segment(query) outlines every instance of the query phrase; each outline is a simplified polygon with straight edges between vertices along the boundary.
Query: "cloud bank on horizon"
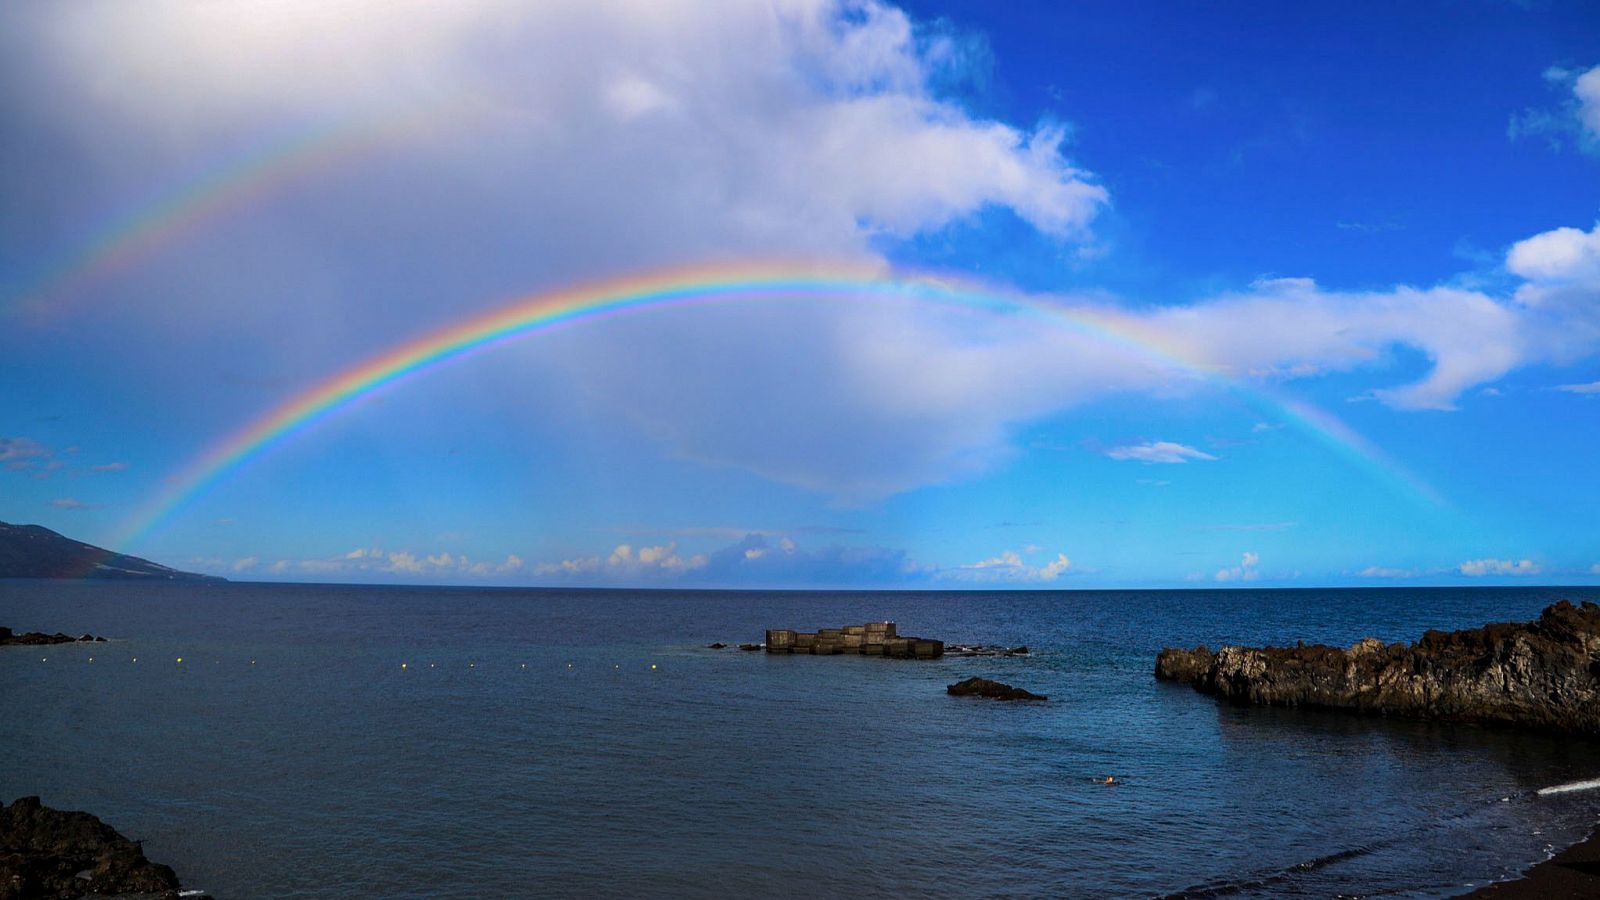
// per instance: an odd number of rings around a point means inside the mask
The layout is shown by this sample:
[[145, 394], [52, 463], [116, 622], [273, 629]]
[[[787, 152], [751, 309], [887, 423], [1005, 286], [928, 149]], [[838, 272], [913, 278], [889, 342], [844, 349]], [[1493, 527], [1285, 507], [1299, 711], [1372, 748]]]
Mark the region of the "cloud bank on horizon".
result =
[[[612, 319], [490, 356], [372, 402], [264, 465], [280, 483], [310, 479], [332, 511], [318, 529], [290, 534], [269, 479], [222, 487], [155, 549], [208, 560], [213, 570], [263, 575], [629, 583], [1061, 583], [1074, 579], [1269, 581], [1299, 573], [1588, 574], [1599, 533], [1558, 534], [1546, 518], [1598, 490], [1579, 456], [1562, 451], [1533, 465], [1505, 444], [1466, 460], [1434, 452], [1440, 441], [1488, 441], [1566, 415], [1572, 437], [1591, 435], [1600, 313], [1600, 67], [1530, 59], [1527, 96], [1558, 90], [1557, 105], [1494, 108], [1514, 139], [1488, 127], [1457, 151], [1492, 163], [1512, 152], [1542, 155], [1484, 191], [1484, 219], [1459, 225], [1412, 208], [1406, 230], [1433, 233], [1444, 260], [1423, 271], [1384, 246], [1394, 230], [1323, 227], [1361, 238], [1355, 252], [1396, 261], [1391, 279], [1345, 276], [1350, 245], [1307, 256], [1318, 268], [1217, 278], [1227, 262], [1150, 281], [1129, 271], [1178, 266], [1139, 255], [1170, 200], [1249, 185], [1252, 156], [1317, 137], [1298, 112], [1268, 139], [1230, 132], [1281, 113], [1257, 106], [1215, 126], [1217, 158], [1188, 161], [1150, 109], [1107, 115], [1093, 94], [1126, 90], [1110, 78], [1006, 63], [1027, 34], [873, 1], [787, 0], [713, 7], [687, 2], [124, 3], [88, 1], [8, 9], [4, 67], [6, 246], [0, 252], [0, 344], [24, 388], [0, 406], [0, 460], [41, 482], [6, 503], [9, 519], [45, 518], [50, 504], [105, 532], [186, 459], [299, 388], [410, 337], [533, 291], [676, 263], [793, 259], [875, 267], [887, 275], [953, 268], [1134, 338], [1134, 346], [1031, 318], [905, 302], [723, 305]], [[1217, 383], [1299, 393], [1423, 472], [1460, 512], [1390, 558], [1355, 558], [1397, 546], [1362, 523], [1375, 501], [1414, 535], [1420, 514], [1266, 421], [1282, 409], [1240, 409]], [[779, 513], [862, 535], [812, 550], [748, 527], [732, 542], [616, 543], [595, 534], [646, 518], [660, 535], [707, 515], [755, 523]], [[254, 181], [226, 175], [288, 136], [399, 119], [415, 124], [316, 170], [256, 166]], [[1173, 557], [1172, 527], [1208, 516], [1323, 522], [1331, 548], [1285, 532], [1265, 555], [1211, 537]], [[89, 271], [109, 251], [90, 237], [161, 213], [178, 222], [128, 270], [79, 292], [48, 273]], [[73, 441], [115, 459], [104, 495], [46, 496], [43, 448]], [[1041, 520], [1023, 543], [1057, 548], [1034, 559], [998, 545], [969, 515]], [[1216, 117], [1250, 93], [1190, 83], [1177, 116]], [[1542, 222], [1499, 214], [1493, 198], [1523, 189], [1540, 180]], [[1183, 470], [1183, 483], [1148, 491], [1103, 460]], [[1102, 534], [1089, 524], [1132, 505], [1146, 518]], [[430, 548], [344, 558], [329, 548], [355, 544]], [[1521, 511], [1482, 546], [1480, 523], [1519, 501]], [[1089, 136], [1122, 129], [1138, 153], [1115, 154]], [[1531, 134], [1570, 135], [1579, 152], [1528, 146]], [[1042, 91], [1040, 101], [1007, 100], [996, 79]], [[1320, 203], [1363, 192], [1332, 173]], [[472, 537], [402, 522], [410, 508]], [[1509, 478], [1538, 498], [1518, 501], [1487, 486]], [[204, 527], [253, 507], [253, 528]], [[1241, 245], [1294, 227], [1263, 220]], [[185, 202], [209, 218], [171, 216]], [[1180, 164], [1189, 182], [1159, 181]], [[1551, 560], [1520, 558], [1530, 542]]]

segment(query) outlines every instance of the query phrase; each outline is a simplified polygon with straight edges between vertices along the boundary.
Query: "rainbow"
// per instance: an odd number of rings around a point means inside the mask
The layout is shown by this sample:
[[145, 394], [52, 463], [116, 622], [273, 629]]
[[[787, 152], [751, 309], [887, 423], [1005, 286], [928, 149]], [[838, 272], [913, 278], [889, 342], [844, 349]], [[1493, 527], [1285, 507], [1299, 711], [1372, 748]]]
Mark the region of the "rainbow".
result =
[[1217, 384], [1244, 397], [1252, 407], [1310, 434], [1357, 463], [1433, 503], [1441, 502], [1437, 494], [1339, 420], [1306, 404], [1277, 396], [1229, 377], [1211, 366], [1187, 359], [1160, 334], [1136, 317], [1091, 309], [1069, 308], [1040, 300], [933, 279], [894, 279], [870, 267], [728, 266], [666, 270], [528, 296], [491, 311], [416, 338], [348, 368], [298, 394], [220, 441], [167, 481], [168, 487], [122, 529], [120, 547], [136, 542], [187, 501], [262, 450], [377, 391], [522, 338], [565, 325], [645, 310], [711, 303], [792, 300], [902, 300], [1005, 314], [1030, 313], [1126, 351], [1161, 371]]
[[278, 193], [289, 186], [340, 167], [411, 135], [437, 117], [435, 111], [424, 109], [320, 126], [248, 155], [226, 167], [195, 180], [99, 230], [50, 267], [22, 291], [14, 307], [23, 313], [37, 316], [66, 305], [90, 289], [132, 269], [205, 224]]

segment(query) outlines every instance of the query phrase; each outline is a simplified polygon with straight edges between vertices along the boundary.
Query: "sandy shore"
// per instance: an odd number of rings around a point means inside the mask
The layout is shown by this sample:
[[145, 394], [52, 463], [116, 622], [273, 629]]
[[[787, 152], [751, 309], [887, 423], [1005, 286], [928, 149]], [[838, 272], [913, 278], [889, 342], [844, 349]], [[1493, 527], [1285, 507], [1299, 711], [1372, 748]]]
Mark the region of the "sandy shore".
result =
[[1493, 884], [1462, 896], [1473, 898], [1498, 898], [1504, 900], [1591, 900], [1600, 896], [1600, 828], [1596, 828], [1586, 840], [1531, 868], [1518, 880]]

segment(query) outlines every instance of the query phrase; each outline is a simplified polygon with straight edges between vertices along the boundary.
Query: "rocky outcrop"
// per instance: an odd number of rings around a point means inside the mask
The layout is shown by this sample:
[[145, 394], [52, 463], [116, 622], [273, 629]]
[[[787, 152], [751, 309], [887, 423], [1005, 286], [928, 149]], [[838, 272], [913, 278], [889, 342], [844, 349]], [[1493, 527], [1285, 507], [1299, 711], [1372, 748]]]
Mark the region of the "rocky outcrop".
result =
[[1004, 701], [1039, 701], [1048, 700], [1046, 696], [1037, 694], [999, 682], [979, 677], [973, 677], [957, 683], [947, 686], [947, 693], [954, 696], [975, 696]]
[[47, 634], [40, 632], [31, 632], [20, 634], [15, 633], [8, 627], [0, 626], [0, 646], [11, 645], [28, 645], [32, 646], [57, 644], [77, 642], [105, 642], [106, 638], [85, 634], [76, 638], [63, 633]]
[[178, 897], [179, 882], [171, 867], [147, 861], [139, 843], [127, 839], [94, 816], [84, 812], [61, 811], [42, 806], [39, 797], [24, 797], [7, 807], [0, 803], [0, 900], [21, 900], [25, 898], [77, 898], [89, 895], [146, 895], [165, 899]]
[[1600, 736], [1600, 606], [1588, 601], [1579, 606], [1563, 601], [1546, 608], [1536, 622], [1503, 623], [1455, 632], [1429, 631], [1413, 645], [1387, 644], [1370, 637], [1344, 649], [1321, 645], [1255, 648], [1226, 646], [1213, 653], [1203, 646], [1191, 650], [1165, 649], [1157, 656], [1156, 678], [1189, 683], [1198, 691], [1241, 704], [1336, 709], [1420, 719], [1516, 726], [1560, 733]]

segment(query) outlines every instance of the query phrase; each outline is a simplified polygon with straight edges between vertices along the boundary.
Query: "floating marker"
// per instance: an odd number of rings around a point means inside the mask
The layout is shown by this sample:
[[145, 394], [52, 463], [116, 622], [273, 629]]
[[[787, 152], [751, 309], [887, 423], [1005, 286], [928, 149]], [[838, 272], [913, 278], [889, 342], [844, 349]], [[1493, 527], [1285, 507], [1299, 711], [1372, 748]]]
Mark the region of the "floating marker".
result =
[[89, 663], [91, 663], [95, 660], [94, 659], [93, 657], [89, 657], [88, 660]]
[[475, 663], [469, 663], [469, 668], [475, 668]]
[[408, 664], [404, 662], [400, 665], [402, 669], [406, 669], [408, 668]]
[[650, 667], [653, 671], [657, 669], [657, 665], [652, 663]]
[[526, 669], [527, 667], [528, 666], [524, 663], [520, 665], [522, 669]]
[[256, 663], [257, 662], [253, 659], [251, 660], [250, 661], [250, 665], [255, 665]]
[[41, 662], [47, 662], [47, 658], [41, 658]]
[[180, 664], [184, 661], [182, 657], [179, 657], [175, 659], [177, 663]]
[[138, 659], [139, 658], [136, 657], [132, 658], [132, 662], [137, 663]]

